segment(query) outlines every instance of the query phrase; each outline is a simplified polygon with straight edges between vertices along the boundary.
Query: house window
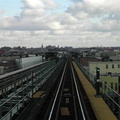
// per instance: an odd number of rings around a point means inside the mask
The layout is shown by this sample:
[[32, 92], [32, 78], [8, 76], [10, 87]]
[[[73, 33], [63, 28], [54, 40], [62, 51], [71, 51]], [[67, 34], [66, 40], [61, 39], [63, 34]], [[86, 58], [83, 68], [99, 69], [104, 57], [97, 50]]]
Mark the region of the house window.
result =
[[111, 87], [113, 90], [113, 83], [111, 83]]
[[120, 68], [120, 64], [118, 64], [118, 68]]
[[106, 69], [108, 69], [108, 65], [106, 65]]
[[112, 68], [114, 68], [114, 64], [112, 64]]
[[118, 85], [119, 84], [115, 83], [115, 91], [119, 90], [118, 89]]
[[104, 88], [106, 91], [107, 87], [107, 82], [104, 82]]

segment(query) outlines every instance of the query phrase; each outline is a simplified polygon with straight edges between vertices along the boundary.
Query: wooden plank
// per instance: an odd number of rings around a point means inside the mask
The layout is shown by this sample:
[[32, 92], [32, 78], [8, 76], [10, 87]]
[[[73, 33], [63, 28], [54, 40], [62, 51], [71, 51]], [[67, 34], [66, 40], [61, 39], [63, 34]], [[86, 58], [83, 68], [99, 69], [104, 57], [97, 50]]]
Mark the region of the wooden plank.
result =
[[69, 116], [70, 115], [70, 111], [69, 113], [68, 107], [61, 107], [60, 109], [62, 117], [63, 116]]
[[66, 91], [66, 92], [70, 90], [67, 88], [66, 88], [62, 91]]
[[42, 95], [43, 95], [45, 91], [40, 91], [36, 92], [33, 96], [33, 98], [40, 98], [41, 96]]

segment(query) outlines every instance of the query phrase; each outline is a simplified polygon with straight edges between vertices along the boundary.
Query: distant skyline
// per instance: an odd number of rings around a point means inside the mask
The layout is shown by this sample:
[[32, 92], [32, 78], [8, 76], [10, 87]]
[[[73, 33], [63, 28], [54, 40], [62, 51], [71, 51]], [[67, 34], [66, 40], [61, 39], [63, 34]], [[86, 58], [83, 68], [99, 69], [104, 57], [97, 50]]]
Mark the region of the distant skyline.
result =
[[83, 47], [93, 47], [100, 46], [109, 47], [120, 46], [120, 6], [119, 8], [120, 0], [1, 0], [0, 3], [0, 47], [7, 46], [14, 47], [14, 46], [39, 47], [43, 44], [45, 46], [50, 45], [64, 47], [64, 46]]

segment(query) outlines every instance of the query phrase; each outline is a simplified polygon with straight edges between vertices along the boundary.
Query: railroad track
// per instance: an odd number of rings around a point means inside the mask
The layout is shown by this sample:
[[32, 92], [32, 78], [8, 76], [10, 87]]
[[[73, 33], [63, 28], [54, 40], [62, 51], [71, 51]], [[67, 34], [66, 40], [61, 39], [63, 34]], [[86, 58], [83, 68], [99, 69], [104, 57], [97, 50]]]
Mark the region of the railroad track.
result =
[[79, 93], [78, 86], [76, 82], [76, 78], [75, 75], [71, 62], [68, 60], [65, 65], [59, 85], [55, 95], [55, 98], [54, 98], [50, 112], [48, 115], [48, 118], [46, 117], [47, 120], [79, 120], [77, 119], [82, 120], [87, 120], [86, 116], [86, 112], [85, 114], [84, 109], [82, 104], [84, 104], [81, 101], [81, 97]]
[[[51, 88], [48, 92], [46, 91], [45, 97], [41, 98], [38, 98], [36, 103], [31, 107], [28, 107], [33, 109], [30, 109], [29, 108], [29, 113], [27, 109], [26, 109], [28, 117], [28, 119], [26, 116], [25, 120], [96, 120], [93, 110], [92, 110], [88, 99], [81, 85], [77, 75], [76, 74], [72, 65], [72, 63], [68, 58], [63, 68], [59, 71], [59, 76], [58, 74], [55, 78], [56, 74], [54, 74], [52, 80], [49, 80], [49, 83], [46, 84], [46, 86], [50, 86], [51, 82], [52, 82], [53, 78], [55, 79]], [[33, 110], [36, 115], [33, 115], [33, 117], [30, 117], [30, 114], [33, 113], [32, 110]], [[41, 105], [41, 100], [44, 99], [42, 102], [42, 104]], [[35, 107], [37, 107], [37, 108], [35, 112]], [[36, 99], [32, 99], [35, 101], [36, 101]], [[38, 108], [39, 104], [40, 106], [40, 108]], [[25, 113], [24, 111], [23, 114]], [[20, 119], [15, 119], [18, 120]]]
[[[42, 120], [96, 120], [95, 115], [94, 115], [92, 110], [88, 99], [84, 91], [76, 74], [72, 65], [72, 62], [69, 60], [68, 59], [64, 67], [63, 71], [61, 75], [60, 81], [57, 87], [57, 88], [54, 93], [54, 98], [55, 99], [51, 100], [51, 103], [48, 108], [44, 119]], [[92, 117], [91, 115], [92, 113]]]

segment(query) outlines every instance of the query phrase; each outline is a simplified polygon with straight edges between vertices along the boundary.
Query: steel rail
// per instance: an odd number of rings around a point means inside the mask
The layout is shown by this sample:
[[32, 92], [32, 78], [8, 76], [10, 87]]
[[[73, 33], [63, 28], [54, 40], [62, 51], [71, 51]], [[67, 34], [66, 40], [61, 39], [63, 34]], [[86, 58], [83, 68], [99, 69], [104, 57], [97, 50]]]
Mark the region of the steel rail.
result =
[[53, 102], [52, 108], [51, 108], [48, 120], [52, 120], [51, 119], [55, 105], [55, 104], [57, 100], [57, 99], [60, 89], [61, 86], [63, 81], [65, 71], [67, 64], [66, 62], [62, 75], [62, 76], [60, 80], [60, 84], [59, 84], [55, 98]]
[[71, 63], [72, 75], [73, 73], [73, 78], [75, 85], [76, 90], [78, 99], [79, 100], [79, 104], [82, 114], [83, 120], [86, 120], [85, 114], [83, 108], [80, 95], [79, 94], [78, 87], [76, 81], [76, 80], [75, 76], [74, 71]]
[[[72, 82], [72, 86], [73, 96], [73, 101], [75, 114], [75, 120], [79, 120], [78, 119], [77, 107], [76, 100], [75, 92], [74, 85], [75, 87], [74, 83], [72, 70], [71, 69], [72, 76], [71, 74], [72, 79], [71, 77], [72, 81], [70, 82]], [[71, 63], [70, 66], [71, 68]]]
[[[54, 99], [51, 109], [49, 115], [48, 120], [52, 120], [52, 116], [54, 111], [56, 102], [59, 96], [60, 90], [64, 79], [66, 67], [67, 66], [67, 62], [66, 62], [62, 75], [62, 77], [61, 77], [59, 85]], [[79, 94], [78, 87], [76, 81], [75, 75], [72, 65], [72, 63], [70, 63], [71, 70], [72, 74], [71, 76], [73, 77], [73, 81], [75, 88], [77, 96], [77, 97], [79, 104], [79, 105], [81, 112], [83, 120], [87, 120], [86, 119], [84, 111], [81, 100], [81, 98]], [[73, 95], [73, 99], [76, 99], [74, 97]], [[77, 119], [76, 113], [75, 116]]]

